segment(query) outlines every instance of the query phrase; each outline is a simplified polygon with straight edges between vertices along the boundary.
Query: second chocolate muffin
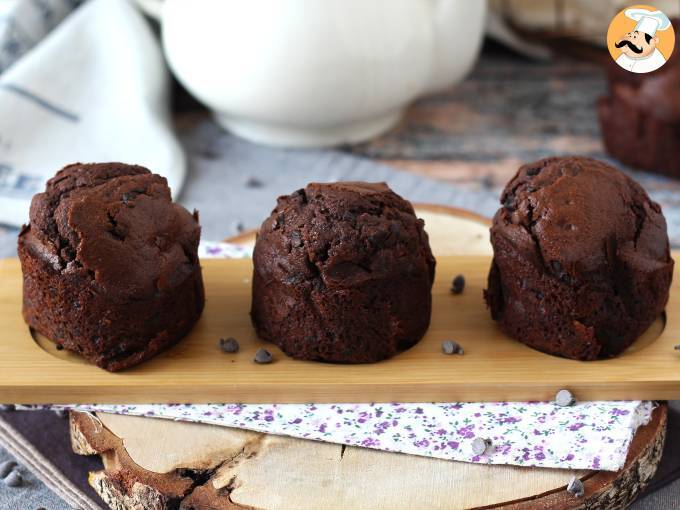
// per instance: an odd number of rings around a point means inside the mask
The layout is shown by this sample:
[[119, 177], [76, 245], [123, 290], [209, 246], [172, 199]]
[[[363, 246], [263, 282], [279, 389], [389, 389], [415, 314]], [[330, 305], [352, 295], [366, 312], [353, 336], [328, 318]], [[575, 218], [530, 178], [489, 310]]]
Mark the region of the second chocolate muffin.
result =
[[569, 157], [546, 159], [522, 166], [506, 187], [501, 198], [502, 206], [495, 215], [491, 232], [494, 257], [485, 296], [492, 315], [505, 333], [540, 351], [573, 359], [590, 360], [615, 356], [624, 350], [650, 326], [667, 304], [673, 269], [665, 221], [660, 208], [636, 182], [607, 164], [589, 158]]
[[286, 354], [299, 359], [347, 363], [375, 362], [392, 356], [419, 341], [430, 324], [431, 294], [435, 264], [422, 221], [416, 217], [412, 206], [382, 183], [341, 182], [332, 184], [313, 183], [289, 196], [279, 197], [277, 206], [261, 227], [255, 247], [252, 306], [252, 319], [259, 336], [278, 345]]

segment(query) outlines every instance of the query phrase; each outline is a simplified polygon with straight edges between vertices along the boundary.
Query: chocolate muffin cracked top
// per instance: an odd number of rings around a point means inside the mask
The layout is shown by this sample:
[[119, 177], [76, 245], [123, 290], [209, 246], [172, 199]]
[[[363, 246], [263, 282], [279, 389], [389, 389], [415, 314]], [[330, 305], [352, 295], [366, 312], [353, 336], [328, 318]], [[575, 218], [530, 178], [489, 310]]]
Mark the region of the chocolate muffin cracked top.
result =
[[143, 167], [114, 163], [100, 164], [73, 164], [59, 171], [47, 184], [45, 192], [33, 197], [30, 212], [30, 224], [24, 227], [19, 235], [18, 248], [24, 279], [23, 315], [29, 325], [61, 346], [110, 371], [119, 370], [142, 362], [182, 338], [199, 318], [204, 304], [203, 282], [197, 254], [200, 232], [197, 213], [191, 214], [182, 207], [172, 203], [166, 180]]
[[252, 319], [259, 336], [278, 345], [286, 354], [299, 359], [346, 363], [373, 362], [388, 358], [418, 342], [429, 326], [435, 263], [421, 219], [417, 219], [410, 203], [396, 194], [383, 183], [340, 182], [329, 184], [312, 183], [288, 196], [280, 197], [276, 208], [262, 226], [255, 246], [252, 306]]
[[674, 263], [671, 258], [665, 220], [660, 208], [635, 181], [603, 162], [581, 157], [547, 158], [522, 166], [506, 187], [501, 198], [502, 206], [495, 215], [491, 232], [494, 256], [485, 297], [492, 315], [505, 333], [540, 351], [573, 359], [590, 360], [615, 356], [624, 350], [650, 326], [667, 304]]

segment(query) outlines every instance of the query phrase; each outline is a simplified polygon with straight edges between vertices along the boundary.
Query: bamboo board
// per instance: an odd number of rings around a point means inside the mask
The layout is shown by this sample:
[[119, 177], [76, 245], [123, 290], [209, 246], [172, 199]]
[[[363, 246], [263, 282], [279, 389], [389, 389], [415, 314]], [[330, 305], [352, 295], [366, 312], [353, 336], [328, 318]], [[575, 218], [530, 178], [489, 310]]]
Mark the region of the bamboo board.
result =
[[[680, 337], [680, 278], [676, 275], [669, 304], [666, 328], [659, 321], [629, 350], [614, 360], [579, 362], [542, 354], [504, 336], [492, 321], [481, 297], [491, 259], [486, 256], [438, 257], [437, 275], [433, 290], [432, 326], [420, 343], [390, 360], [368, 365], [342, 365], [297, 361], [284, 356], [275, 346], [257, 340], [249, 320], [251, 260], [203, 260], [207, 305], [202, 318], [187, 338], [155, 359], [115, 375], [87, 364], [74, 356], [60, 359], [53, 343], [42, 347], [34, 341], [21, 316], [21, 274], [18, 259], [0, 260], [0, 325], [3, 331], [0, 346], [0, 402], [37, 403], [74, 403], [337, 402], [550, 400], [560, 388], [570, 388], [579, 399], [680, 399], [680, 353], [673, 349]], [[236, 336], [242, 347], [236, 355], [223, 354], [218, 347], [219, 337]], [[441, 341], [452, 337], [465, 348], [465, 356], [446, 356], [441, 353]], [[274, 364], [258, 365], [252, 361], [256, 350], [264, 345], [275, 355]], [[449, 293], [451, 278], [460, 272], [466, 276], [467, 286], [462, 296]]]

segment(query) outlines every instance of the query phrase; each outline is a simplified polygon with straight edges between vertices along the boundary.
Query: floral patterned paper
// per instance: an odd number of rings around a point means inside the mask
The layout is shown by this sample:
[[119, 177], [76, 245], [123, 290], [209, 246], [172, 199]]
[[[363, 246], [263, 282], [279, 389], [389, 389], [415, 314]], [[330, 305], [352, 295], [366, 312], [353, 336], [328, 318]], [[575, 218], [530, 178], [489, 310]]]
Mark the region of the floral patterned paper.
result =
[[[253, 404], [165, 405], [101, 405], [71, 406], [79, 410], [92, 412], [96, 411], [206, 423], [302, 438], [452, 460], [482, 463], [578, 469], [618, 470], [623, 466], [630, 442], [637, 427], [649, 421], [653, 406], [651, 402], [628, 401], [624, 402], [588, 402], [569, 407], [560, 407], [552, 403], [504, 403], [354, 404], [290, 404], [268, 405]], [[476, 456], [472, 453], [471, 444], [475, 437], [490, 438], [493, 445], [487, 454]]]
[[[39, 406], [32, 407], [72, 408], [90, 412], [96, 411], [207, 423], [268, 433], [452, 460], [482, 463], [577, 469], [619, 470], [624, 464], [630, 443], [637, 428], [650, 420], [654, 404], [648, 401], [601, 401], [580, 403], [569, 407], [560, 407], [552, 403], [471, 403], [303, 404], [115, 405]], [[200, 257], [243, 258], [251, 256], [251, 249], [223, 243], [205, 243], [200, 246]], [[491, 439], [492, 447], [483, 456], [473, 455], [471, 444], [476, 437]]]

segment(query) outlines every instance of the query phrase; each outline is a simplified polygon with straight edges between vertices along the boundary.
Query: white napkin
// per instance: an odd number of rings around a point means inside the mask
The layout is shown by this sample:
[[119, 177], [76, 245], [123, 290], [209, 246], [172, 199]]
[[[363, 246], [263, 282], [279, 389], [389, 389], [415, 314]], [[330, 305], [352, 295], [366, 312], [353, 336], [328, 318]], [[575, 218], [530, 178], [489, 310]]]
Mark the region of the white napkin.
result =
[[[48, 31], [79, 2], [72, 0], [12, 0], [13, 9], [4, 4], [0, 14], [0, 47], [14, 50], [0, 52], [0, 224], [19, 225], [26, 222], [31, 196], [44, 188], [44, 182], [59, 169], [69, 163], [116, 161], [143, 165], [167, 178], [174, 193], [179, 192], [185, 173], [185, 157], [170, 128], [168, 101], [169, 78], [158, 43], [145, 19], [127, 0], [92, 0], [75, 9], [53, 31]], [[48, 32], [36, 45], [34, 40]], [[32, 36], [19, 38], [19, 33]]]

